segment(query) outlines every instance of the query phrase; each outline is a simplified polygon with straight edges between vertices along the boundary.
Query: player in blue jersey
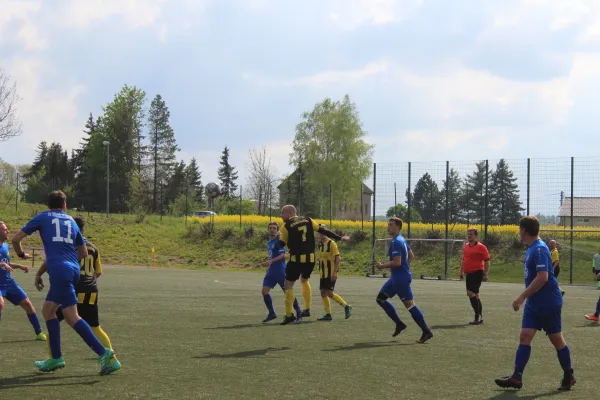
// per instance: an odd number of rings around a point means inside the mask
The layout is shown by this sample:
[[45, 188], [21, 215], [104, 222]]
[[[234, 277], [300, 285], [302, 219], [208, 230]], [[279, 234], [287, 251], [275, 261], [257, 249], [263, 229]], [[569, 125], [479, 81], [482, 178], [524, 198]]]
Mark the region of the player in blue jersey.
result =
[[415, 304], [411, 288], [412, 275], [409, 267], [409, 263], [415, 256], [400, 232], [403, 224], [400, 218], [395, 217], [388, 220], [388, 232], [393, 238], [388, 251], [389, 261], [385, 263], [376, 263], [377, 269], [385, 269], [389, 268], [391, 272], [391, 277], [384, 285], [377, 296], [376, 301], [396, 324], [396, 328], [393, 336], [395, 337], [407, 327], [400, 319], [393, 305], [388, 299], [397, 295], [402, 301], [414, 320], [422, 330], [422, 334], [418, 342], [423, 343], [432, 338], [433, 336], [424, 319], [423, 313]]
[[14, 280], [10, 274], [14, 269], [20, 269], [28, 273], [30, 269], [26, 266], [10, 262], [9, 250], [9, 246], [6, 242], [8, 238], [9, 231], [4, 222], [0, 221], [0, 321], [5, 304], [4, 299], [8, 300], [15, 306], [20, 305], [25, 311], [34, 330], [37, 340], [43, 341], [47, 339], [47, 335], [43, 332], [36, 312], [32, 304], [27, 295]]
[[564, 374], [558, 390], [569, 390], [576, 382], [571, 364], [571, 357], [569, 348], [563, 336], [562, 331], [561, 311], [563, 302], [560, 290], [552, 268], [551, 254], [547, 246], [539, 237], [540, 224], [538, 219], [532, 216], [521, 217], [519, 226], [521, 241], [528, 246], [524, 260], [525, 290], [512, 304], [514, 310], [518, 311], [522, 304], [526, 301], [523, 313], [520, 337], [520, 344], [517, 350], [515, 360], [515, 367], [513, 375], [494, 380], [497, 385], [506, 388], [522, 389], [522, 375], [531, 353], [531, 343], [537, 331], [544, 330], [550, 341], [557, 351], [557, 355]]
[[109, 365], [114, 353], [112, 349], [105, 348], [94, 334], [88, 323], [80, 317], [77, 311], [78, 300], [75, 289], [80, 277], [80, 269], [79, 260], [86, 258], [88, 253], [83, 236], [73, 218], [65, 212], [66, 206], [66, 195], [60, 191], [53, 191], [48, 196], [48, 210], [37, 215], [26, 224], [12, 239], [14, 250], [21, 259], [29, 257], [22, 250], [21, 241], [26, 237], [39, 230], [44, 247], [50, 285], [42, 311], [46, 321], [52, 358], [35, 364], [42, 372], [49, 372], [65, 366], [65, 362], [61, 352], [60, 339], [60, 325], [55, 313], [61, 305], [64, 318], [67, 322], [99, 357], [100, 374], [104, 375], [113, 372]]
[[[268, 232], [269, 236], [268, 247], [268, 259], [265, 264], [267, 265], [267, 271], [263, 281], [262, 293], [264, 301], [269, 313], [263, 321], [265, 323], [277, 318], [277, 316], [274, 310], [270, 291], [278, 284], [284, 291], [285, 279], [285, 273], [286, 269], [285, 262], [286, 253], [285, 248], [279, 245], [279, 224], [273, 221], [268, 224]], [[294, 299], [294, 308], [297, 314], [298, 321], [301, 321], [301, 310], [296, 299]]]

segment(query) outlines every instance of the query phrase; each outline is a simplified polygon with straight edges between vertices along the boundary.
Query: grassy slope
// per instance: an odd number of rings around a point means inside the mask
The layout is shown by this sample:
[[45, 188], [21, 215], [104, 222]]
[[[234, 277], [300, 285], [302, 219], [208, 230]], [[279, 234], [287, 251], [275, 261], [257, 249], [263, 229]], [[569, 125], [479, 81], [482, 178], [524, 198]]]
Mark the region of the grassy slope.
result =
[[[149, 216], [141, 223], [136, 223], [134, 215], [111, 215], [107, 218], [104, 214], [84, 213], [86, 220], [86, 236], [101, 249], [102, 260], [105, 264], [152, 265], [153, 261], [152, 247], [156, 250], [157, 265], [183, 268], [200, 269], [208, 268], [263, 271], [262, 261], [266, 258], [265, 226], [253, 226], [254, 234], [246, 236], [246, 232], [252, 225], [226, 224], [217, 226], [215, 235], [208, 237], [203, 234], [202, 224], [188, 222], [187, 227], [183, 218]], [[523, 277], [522, 258], [524, 249], [509, 239], [490, 248], [492, 259], [491, 279], [495, 281], [512, 282], [522, 282]], [[411, 266], [415, 276], [441, 276], [444, 266], [444, 246], [439, 244], [428, 246], [413, 244], [417, 258]], [[345, 274], [364, 274], [366, 267], [369, 263], [371, 251], [371, 236], [357, 244], [340, 244], [343, 260], [342, 268]], [[580, 241], [574, 244], [586, 252], [574, 252], [574, 270], [573, 277], [575, 283], [591, 283], [591, 254], [596, 246], [593, 242]], [[17, 212], [13, 207], [0, 210], [0, 217], [7, 223], [10, 230], [14, 233], [38, 211], [42, 211], [45, 207], [22, 204]], [[459, 255], [458, 248], [454, 248], [455, 257], [449, 261], [450, 277], [458, 277]], [[568, 282], [569, 251], [562, 251], [562, 282]], [[25, 245], [31, 247], [41, 247], [40, 237], [36, 235], [26, 240]], [[385, 232], [377, 232], [377, 238], [385, 237]], [[365, 230], [371, 226], [365, 223]]]

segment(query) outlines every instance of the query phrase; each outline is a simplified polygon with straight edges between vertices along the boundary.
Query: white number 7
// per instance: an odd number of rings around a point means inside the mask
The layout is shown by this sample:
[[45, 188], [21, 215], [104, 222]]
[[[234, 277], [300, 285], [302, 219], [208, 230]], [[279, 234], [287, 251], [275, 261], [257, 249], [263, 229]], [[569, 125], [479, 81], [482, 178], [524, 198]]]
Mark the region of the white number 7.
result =
[[60, 221], [58, 218], [54, 218], [52, 221], [56, 228], [56, 236], [53, 237], [53, 242], [63, 242], [71, 244], [73, 244], [73, 239], [71, 238], [72, 232], [72, 228], [71, 221], [67, 220], [64, 221], [64, 223], [67, 227], [68, 231], [67, 232], [67, 237], [65, 238], [64, 239], [61, 235], [60, 225]]

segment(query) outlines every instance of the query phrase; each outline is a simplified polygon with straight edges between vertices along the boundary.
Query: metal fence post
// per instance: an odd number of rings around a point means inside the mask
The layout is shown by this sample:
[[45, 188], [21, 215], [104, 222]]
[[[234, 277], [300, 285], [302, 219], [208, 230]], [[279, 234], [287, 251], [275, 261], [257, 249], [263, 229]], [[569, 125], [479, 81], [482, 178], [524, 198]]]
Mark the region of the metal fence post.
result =
[[527, 192], [526, 209], [527, 215], [530, 215], [530, 179], [531, 167], [530, 158], [528, 158], [527, 161]]
[[448, 277], [448, 270], [449, 266], [448, 251], [449, 221], [449, 175], [450, 177], [449, 168], [449, 161], [446, 161], [446, 171], [445, 194], [445, 240], [446, 238], [445, 245], [445, 279], [449, 278]]
[[570, 189], [571, 193], [570, 212], [570, 230], [571, 228], [570, 237], [570, 260], [569, 283], [572, 284], [573, 282], [573, 240], [574, 218], [574, 157], [571, 157], [571, 180], [570, 185], [571, 185]]
[[490, 161], [486, 160], [485, 165], [486, 170], [485, 183], [484, 216], [484, 242], [487, 246], [488, 224], [488, 211], [489, 189], [488, 191], [489, 183], [489, 162]]
[[411, 211], [412, 205], [411, 184], [411, 162], [408, 162], [408, 178], [407, 199], [407, 218], [408, 222], [407, 231], [407, 237], [411, 239]]
[[[372, 222], [372, 249], [374, 249], [376, 240], [376, 174], [376, 162], [373, 165], [373, 199]], [[371, 273], [374, 275], [375, 264], [374, 253], [371, 262]]]

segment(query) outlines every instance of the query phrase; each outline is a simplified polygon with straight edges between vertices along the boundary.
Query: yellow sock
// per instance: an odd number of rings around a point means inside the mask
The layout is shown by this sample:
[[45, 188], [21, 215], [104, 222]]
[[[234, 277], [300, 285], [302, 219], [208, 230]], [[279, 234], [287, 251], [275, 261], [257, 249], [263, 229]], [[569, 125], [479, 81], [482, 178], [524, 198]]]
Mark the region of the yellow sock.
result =
[[312, 295], [312, 291], [311, 286], [309, 281], [308, 280], [304, 282], [302, 282], [302, 294], [304, 302], [304, 309], [308, 311], [311, 307]]
[[[95, 335], [105, 348], [109, 348], [112, 349], [112, 346], [109, 338], [107, 334], [103, 330], [100, 325], [96, 327], [92, 327], [92, 330]], [[116, 361], [116, 356], [112, 355], [114, 356], [110, 359], [111, 363]]]
[[347, 305], [347, 304], [341, 296], [335, 293], [334, 292], [332, 299], [337, 302], [337, 303], [343, 307], [346, 307]]
[[323, 297], [322, 300], [326, 315], [327, 314], [331, 314], [331, 305], [329, 297]]
[[293, 288], [285, 291], [284, 300], [285, 298], [285, 306], [286, 316], [290, 316], [293, 315], [293, 305], [295, 296]]

